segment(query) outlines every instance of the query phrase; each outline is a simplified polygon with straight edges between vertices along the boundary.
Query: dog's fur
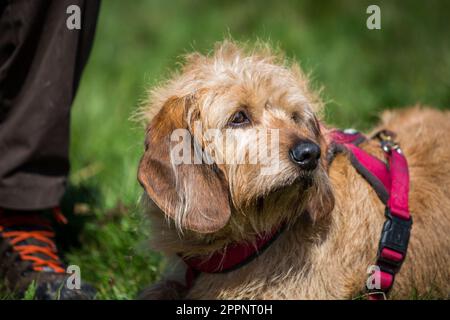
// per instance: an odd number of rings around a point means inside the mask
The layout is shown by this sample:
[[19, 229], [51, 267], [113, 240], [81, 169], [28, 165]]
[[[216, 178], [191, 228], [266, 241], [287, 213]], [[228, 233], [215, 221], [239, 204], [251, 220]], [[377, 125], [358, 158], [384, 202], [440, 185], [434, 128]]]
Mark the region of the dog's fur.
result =
[[[139, 180], [146, 190], [144, 197], [145, 206], [151, 209], [150, 198], [164, 212], [148, 209], [152, 218], [154, 248], [170, 256], [180, 254], [187, 256], [210, 254], [235, 241], [253, 241], [257, 234], [269, 231], [285, 220], [289, 226], [264, 253], [247, 265], [227, 274], [201, 274], [188, 292], [183, 292], [184, 297], [196, 299], [289, 299], [354, 298], [363, 293], [369, 265], [374, 264], [381, 230], [384, 220], [384, 206], [368, 183], [356, 172], [345, 155], [339, 154], [329, 167], [326, 161], [327, 133], [316, 118], [320, 116], [322, 106], [297, 64], [288, 62], [265, 46], [250, 50], [226, 40], [210, 55], [193, 54], [188, 56], [182, 70], [161, 86], [153, 90], [142, 113], [148, 124], [145, 153], [139, 167]], [[385, 113], [379, 127], [394, 131], [409, 163], [410, 175], [410, 207], [414, 222], [407, 258], [395, 282], [391, 297], [408, 298], [419, 296], [448, 297], [450, 288], [450, 147], [446, 138], [450, 128], [450, 113], [419, 107]], [[229, 164], [171, 165], [169, 136], [175, 128], [187, 128], [201, 147], [205, 145], [204, 137], [192, 127], [193, 120], [200, 121], [205, 128], [229, 128], [227, 122], [234, 113], [244, 108], [250, 116], [251, 124], [243, 129], [236, 129], [235, 138], [241, 142], [238, 153], [256, 142], [246, 135], [247, 128], [279, 128], [280, 146], [279, 150], [280, 170], [276, 175], [262, 176], [259, 165]], [[322, 154], [320, 165], [311, 173], [304, 172], [288, 159], [288, 151], [298, 140], [306, 138], [321, 146]], [[145, 292], [143, 297], [181, 297], [182, 290], [173, 290], [174, 286], [162, 283]], [[376, 141], [367, 141], [362, 147], [372, 154], [384, 157]]]

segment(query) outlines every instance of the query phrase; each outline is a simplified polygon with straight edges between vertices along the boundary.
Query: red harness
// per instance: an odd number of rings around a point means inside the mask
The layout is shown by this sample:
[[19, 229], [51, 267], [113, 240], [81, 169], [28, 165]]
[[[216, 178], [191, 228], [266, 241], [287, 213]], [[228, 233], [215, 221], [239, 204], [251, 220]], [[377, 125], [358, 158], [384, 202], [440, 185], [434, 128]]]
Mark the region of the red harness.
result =
[[[329, 151], [329, 162], [331, 163], [337, 153], [344, 152], [349, 156], [351, 163], [359, 174], [372, 186], [380, 199], [386, 206], [385, 213], [386, 219], [381, 234], [376, 263], [371, 279], [379, 279], [380, 288], [367, 288], [369, 293], [369, 299], [382, 299], [393, 286], [395, 274], [399, 271], [406, 255], [412, 222], [408, 206], [409, 178], [407, 161], [398, 145], [393, 140], [394, 134], [388, 131], [380, 131], [375, 137], [379, 139], [386, 158], [386, 162], [380, 160], [358, 147], [360, 143], [368, 139], [357, 131], [332, 130], [329, 134], [331, 139]], [[183, 258], [188, 267], [186, 274], [186, 283], [189, 288], [193, 285], [193, 281], [201, 273], [224, 273], [232, 271], [248, 263], [260, 255], [278, 236], [284, 229], [283, 225], [267, 234], [259, 236], [254, 243], [237, 243], [229, 245], [222, 250], [206, 256]]]

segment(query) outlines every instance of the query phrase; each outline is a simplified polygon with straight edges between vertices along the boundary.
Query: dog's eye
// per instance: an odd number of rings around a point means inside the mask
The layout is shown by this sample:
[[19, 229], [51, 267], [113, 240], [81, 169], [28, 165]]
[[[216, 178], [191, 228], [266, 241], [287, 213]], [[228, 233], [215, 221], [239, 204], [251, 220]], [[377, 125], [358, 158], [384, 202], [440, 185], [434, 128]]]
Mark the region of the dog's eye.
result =
[[250, 121], [247, 115], [244, 111], [238, 111], [240, 112], [236, 112], [231, 118], [229, 122], [230, 125], [233, 126], [240, 126], [248, 124]]

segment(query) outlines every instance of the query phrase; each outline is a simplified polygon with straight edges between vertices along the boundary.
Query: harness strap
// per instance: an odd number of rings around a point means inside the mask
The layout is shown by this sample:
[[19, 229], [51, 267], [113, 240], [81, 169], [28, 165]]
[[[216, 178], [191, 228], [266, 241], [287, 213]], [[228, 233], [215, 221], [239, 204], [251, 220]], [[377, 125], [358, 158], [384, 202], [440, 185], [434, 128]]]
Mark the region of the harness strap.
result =
[[388, 205], [393, 215], [405, 220], [410, 220], [410, 214], [408, 202], [409, 186], [409, 175], [407, 162], [400, 149], [397, 148], [390, 152], [389, 162], [390, 168], [391, 178], [390, 199], [389, 197]]
[[348, 151], [352, 165], [369, 183], [374, 189], [379, 197], [386, 206], [385, 215], [387, 219], [383, 225], [374, 272], [371, 276], [379, 280], [379, 288], [372, 288], [368, 280], [367, 287], [370, 301], [384, 299], [392, 287], [396, 276], [406, 256], [412, 222], [408, 204], [409, 188], [409, 174], [407, 161], [400, 148], [393, 140], [393, 133], [383, 130], [374, 136], [379, 139], [387, 161], [388, 165], [367, 153], [356, 145], [361, 139], [361, 134], [342, 131], [332, 132], [332, 139], [343, 146]]
[[337, 152], [346, 151], [349, 156], [352, 165], [356, 170], [373, 188], [382, 202], [387, 204], [391, 187], [390, 173], [385, 163], [377, 158], [369, 154], [357, 146], [368, 139], [365, 136], [358, 132], [352, 130], [350, 131], [333, 130], [331, 133], [331, 138], [335, 146]]

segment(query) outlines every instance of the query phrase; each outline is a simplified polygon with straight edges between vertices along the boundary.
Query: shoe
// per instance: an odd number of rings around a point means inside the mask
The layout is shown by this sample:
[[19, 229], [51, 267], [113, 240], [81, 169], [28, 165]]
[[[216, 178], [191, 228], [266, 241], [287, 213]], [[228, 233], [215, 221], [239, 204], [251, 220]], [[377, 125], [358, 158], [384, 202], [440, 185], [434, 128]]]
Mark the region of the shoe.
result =
[[[46, 211], [22, 211], [0, 209], [0, 279], [4, 279], [4, 285], [8, 291], [23, 297], [31, 285], [35, 287], [34, 299], [43, 300], [80, 300], [93, 299], [96, 293], [95, 289], [88, 284], [82, 282], [79, 289], [70, 289], [67, 284], [70, 274], [66, 274], [66, 269], [59, 256], [54, 239], [55, 235], [50, 220], [45, 217]], [[51, 210], [57, 222], [68, 223], [58, 207]]]

